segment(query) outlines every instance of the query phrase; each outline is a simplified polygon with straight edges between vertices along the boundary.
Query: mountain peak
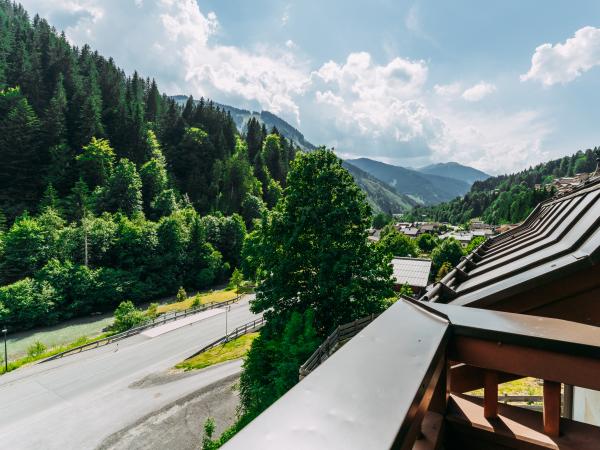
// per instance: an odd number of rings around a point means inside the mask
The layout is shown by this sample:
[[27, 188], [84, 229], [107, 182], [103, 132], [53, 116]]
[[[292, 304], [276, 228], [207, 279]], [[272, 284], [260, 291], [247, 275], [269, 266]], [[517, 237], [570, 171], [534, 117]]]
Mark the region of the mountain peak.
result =
[[437, 175], [452, 178], [466, 182], [471, 185], [476, 181], [481, 181], [491, 177], [489, 175], [477, 169], [454, 162], [447, 162], [443, 163], [439, 163], [433, 164], [417, 169], [419, 172], [433, 175]]

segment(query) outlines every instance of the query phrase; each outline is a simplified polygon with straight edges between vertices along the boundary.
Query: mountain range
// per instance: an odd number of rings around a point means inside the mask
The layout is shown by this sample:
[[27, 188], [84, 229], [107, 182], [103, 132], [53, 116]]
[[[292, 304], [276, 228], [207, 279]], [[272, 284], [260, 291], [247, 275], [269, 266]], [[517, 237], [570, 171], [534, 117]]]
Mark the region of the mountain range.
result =
[[[474, 182], [486, 179], [490, 176], [476, 169], [453, 162], [433, 164], [419, 169], [412, 169], [388, 164], [366, 158], [344, 161], [344, 167], [350, 172], [361, 189], [365, 192], [367, 200], [375, 212], [398, 213], [405, 212], [417, 205], [435, 205], [466, 194]], [[307, 140], [300, 131], [276, 115], [268, 111], [253, 111], [219, 103], [213, 104], [230, 114], [239, 131], [243, 132], [249, 119], [255, 117], [270, 130], [274, 127], [284, 136], [306, 151], [314, 150], [316, 146]], [[184, 105], [189, 96], [182, 95], [171, 96], [177, 103]]]
[[463, 179], [453, 178], [392, 165], [366, 158], [360, 158], [347, 161], [349, 163], [359, 168], [392, 187], [398, 193], [403, 194], [412, 199], [415, 203], [425, 205], [432, 205], [451, 200], [456, 197], [461, 196], [468, 192], [472, 184]]
[[477, 169], [459, 164], [455, 162], [448, 162], [446, 163], [439, 163], [430, 165], [417, 169], [419, 172], [432, 175], [437, 175], [446, 177], [465, 181], [471, 185], [477, 181], [483, 181], [491, 176]]

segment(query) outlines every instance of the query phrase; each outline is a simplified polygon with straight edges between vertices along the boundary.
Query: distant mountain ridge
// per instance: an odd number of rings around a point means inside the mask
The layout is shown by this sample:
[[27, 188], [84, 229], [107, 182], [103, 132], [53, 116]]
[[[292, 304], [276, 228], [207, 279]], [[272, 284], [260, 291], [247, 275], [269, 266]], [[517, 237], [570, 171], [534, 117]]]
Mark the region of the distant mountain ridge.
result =
[[376, 178], [384, 182], [393, 188], [397, 193], [405, 195], [418, 203], [426, 205], [433, 205], [450, 200], [463, 195], [469, 191], [471, 185], [465, 181], [448, 177], [425, 173], [418, 171], [388, 164], [366, 158], [358, 158], [360, 159], [348, 160], [349, 163], [369, 173]]
[[348, 170], [353, 177], [357, 185], [365, 192], [368, 202], [375, 213], [397, 214], [406, 212], [418, 204], [408, 196], [396, 192], [393, 188], [347, 161], [343, 161], [342, 166]]
[[[307, 140], [301, 132], [284, 120], [269, 111], [252, 111], [214, 102], [214, 105], [230, 113], [239, 131], [243, 132], [248, 121], [252, 117], [254, 117], [264, 124], [269, 132], [274, 126], [286, 138], [291, 140], [304, 150], [313, 150], [317, 147]], [[175, 95], [170, 97], [183, 106], [187, 100], [188, 96], [184, 95]]]
[[490, 175], [477, 169], [454, 162], [447, 162], [445, 163], [441, 163], [433, 164], [417, 169], [419, 172], [433, 175], [437, 175], [464, 181], [471, 185], [475, 182], [485, 180], [491, 177]]

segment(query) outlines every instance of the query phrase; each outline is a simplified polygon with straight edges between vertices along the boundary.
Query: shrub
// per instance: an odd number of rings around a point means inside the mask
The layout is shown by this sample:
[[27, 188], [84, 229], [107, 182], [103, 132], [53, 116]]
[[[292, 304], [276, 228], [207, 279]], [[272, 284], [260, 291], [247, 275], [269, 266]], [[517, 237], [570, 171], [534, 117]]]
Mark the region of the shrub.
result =
[[157, 317], [158, 315], [158, 303], [151, 303], [148, 308], [146, 313], [149, 318], [153, 319]]
[[35, 358], [39, 356], [45, 352], [47, 348], [43, 343], [38, 340], [39, 341], [36, 341], [28, 347], [27, 352], [28, 356], [32, 358]]
[[191, 306], [192, 308], [200, 306], [201, 302], [201, 300], [200, 295], [196, 295], [193, 299]]
[[187, 294], [184, 288], [182, 287], [180, 287], [176, 295], [176, 297], [178, 302], [182, 302], [186, 300], [187, 298]]
[[131, 301], [125, 301], [120, 303], [114, 313], [115, 321], [113, 327], [114, 331], [119, 332], [125, 331], [141, 324], [147, 320], [142, 311], [136, 308]]
[[211, 439], [213, 435], [215, 430], [215, 423], [213, 418], [208, 417], [204, 424], [204, 434], [202, 442], [202, 450], [211, 450], [217, 448], [216, 442]]

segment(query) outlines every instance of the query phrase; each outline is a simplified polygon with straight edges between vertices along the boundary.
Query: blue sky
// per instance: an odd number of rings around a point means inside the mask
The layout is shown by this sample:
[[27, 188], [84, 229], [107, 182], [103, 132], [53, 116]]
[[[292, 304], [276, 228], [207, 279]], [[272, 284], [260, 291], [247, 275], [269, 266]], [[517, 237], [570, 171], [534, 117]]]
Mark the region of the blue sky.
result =
[[342, 158], [363, 156], [408, 166], [420, 166], [431, 162], [456, 161], [494, 173], [511, 171], [600, 144], [598, 101], [600, 97], [600, 23], [600, 1], [493, 2], [469, 1], [305, 1], [300, 2], [197, 0], [28, 0], [22, 3], [32, 13], [39, 12], [78, 46], [86, 42], [130, 72], [136, 69], [146, 76], [155, 76], [163, 92], [204, 95], [220, 102], [256, 110], [269, 109], [299, 128], [312, 143], [333, 146]]

